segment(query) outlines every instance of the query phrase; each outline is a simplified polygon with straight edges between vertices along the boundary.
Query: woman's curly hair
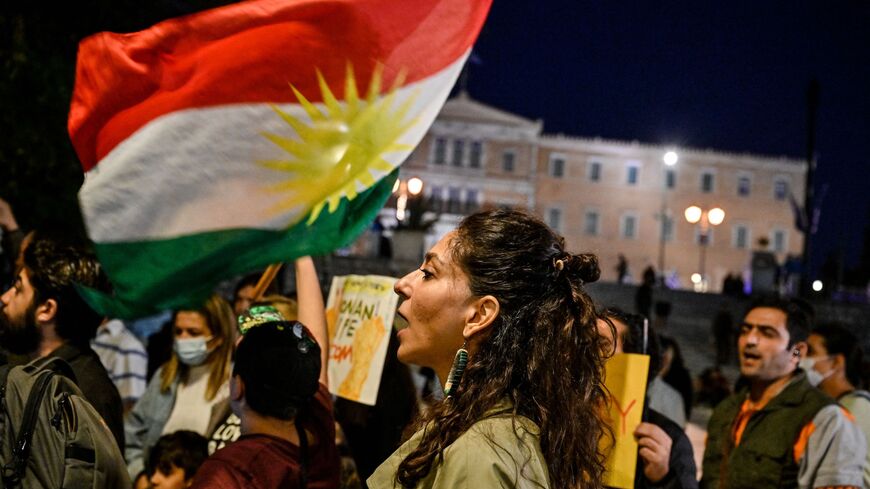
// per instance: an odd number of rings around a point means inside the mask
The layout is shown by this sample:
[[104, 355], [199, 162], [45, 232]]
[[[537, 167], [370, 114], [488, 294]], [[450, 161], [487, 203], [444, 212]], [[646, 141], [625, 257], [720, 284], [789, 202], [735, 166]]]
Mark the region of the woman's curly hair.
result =
[[600, 273], [596, 257], [591, 254], [574, 255], [565, 251], [564, 241], [538, 218], [517, 210], [489, 210], [470, 215], [462, 221], [450, 246], [452, 259], [465, 273], [473, 296], [493, 295], [498, 301], [501, 311], [469, 361], [455, 395], [432, 407], [419, 422], [426, 428], [419, 444], [399, 465], [396, 480], [405, 487], [413, 487], [431, 471], [443, 455], [444, 450], [505, 398], [513, 404], [513, 414], [531, 419], [540, 429], [540, 448], [546, 460], [551, 486], [555, 488], [600, 487], [605, 460], [598, 449], [600, 440], [609, 433], [603, 419], [606, 397], [602, 378], [605, 346], [597, 331], [595, 307], [582, 285], [597, 280]]

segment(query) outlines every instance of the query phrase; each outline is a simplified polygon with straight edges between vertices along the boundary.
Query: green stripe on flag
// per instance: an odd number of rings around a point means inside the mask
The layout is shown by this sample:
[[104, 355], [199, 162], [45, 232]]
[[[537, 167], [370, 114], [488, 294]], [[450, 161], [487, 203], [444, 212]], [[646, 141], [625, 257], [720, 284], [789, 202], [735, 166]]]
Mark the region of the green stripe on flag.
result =
[[[78, 290], [96, 310], [109, 317], [134, 318], [156, 313], [164, 310], [198, 308], [221, 281], [279, 262], [287, 262], [302, 256], [326, 254], [351, 243], [369, 226], [389, 196], [398, 174], [398, 168], [351, 201], [343, 197], [335, 212], [323, 211], [311, 225], [307, 224], [307, 216], [287, 230], [231, 229], [196, 234], [166, 240], [94, 244], [101, 264], [112, 271], [113, 297], [83, 287]], [[176, 294], [169, 291], [185, 291]]]

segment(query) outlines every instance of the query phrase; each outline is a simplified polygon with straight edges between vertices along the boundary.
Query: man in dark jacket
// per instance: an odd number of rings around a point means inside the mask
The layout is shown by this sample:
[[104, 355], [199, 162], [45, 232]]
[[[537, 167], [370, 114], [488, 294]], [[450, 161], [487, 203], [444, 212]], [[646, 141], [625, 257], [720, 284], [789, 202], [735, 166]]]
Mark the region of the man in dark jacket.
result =
[[[662, 414], [648, 407], [648, 403], [644, 403], [642, 422], [634, 432], [639, 446], [634, 487], [638, 489], [647, 488], [693, 489], [698, 487], [697, 477], [692, 446], [682, 428]], [[628, 353], [645, 354], [650, 356], [648, 384], [654, 379], [661, 365], [661, 353], [657, 336], [651, 327], [646, 330], [647, 345], [644, 347], [643, 316], [626, 313], [617, 309], [607, 309], [603, 315], [613, 324], [616, 334], [613, 353]], [[610, 327], [603, 321], [599, 319], [599, 330], [603, 335], [610, 336]]]
[[741, 323], [738, 341], [740, 371], [745, 383], [744, 387], [720, 403], [715, 409], [709, 421], [701, 487], [708, 488], [726, 487], [730, 489], [772, 487], [785, 488], [862, 487], [862, 470], [867, 443], [853, 420], [835, 401], [812, 386], [798, 362], [807, 355], [808, 315], [799, 303], [773, 297], [763, 297], [753, 302]]
[[106, 290], [108, 283], [96, 259], [91, 255], [74, 246], [37, 236], [23, 250], [21, 263], [12, 286], [0, 298], [0, 347], [12, 353], [33, 359], [41, 357], [59, 357], [71, 365], [78, 386], [86, 398], [103, 418], [113, 434], [121, 451], [124, 446], [122, 404], [120, 396], [96, 353], [88, 346], [103, 318], [88, 306], [75, 290], [76, 283], [86, 286]]

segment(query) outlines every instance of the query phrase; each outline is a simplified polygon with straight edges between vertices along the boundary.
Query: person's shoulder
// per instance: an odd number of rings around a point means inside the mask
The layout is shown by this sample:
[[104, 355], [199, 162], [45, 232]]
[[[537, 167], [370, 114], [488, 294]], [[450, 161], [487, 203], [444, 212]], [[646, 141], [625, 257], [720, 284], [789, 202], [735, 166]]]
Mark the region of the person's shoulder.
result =
[[746, 399], [747, 392], [744, 388], [727, 396], [714, 407], [713, 406], [712, 416], [716, 416], [735, 409], [739, 409], [740, 407]]
[[821, 425], [826, 422], [841, 424], [846, 424], [854, 422], [854, 416], [845, 408], [839, 404], [834, 403], [821, 407], [815, 414], [812, 422], [817, 426]]
[[840, 404], [841, 404], [858, 417], [865, 415], [870, 416], [870, 392], [862, 390], [855, 390], [843, 396], [839, 399]]
[[77, 354], [67, 361], [70, 365], [77, 378], [78, 383], [83, 383], [100, 385], [101, 387], [110, 384], [114, 387], [109, 376], [108, 372], [95, 351], [90, 347], [67, 345], [68, 348], [77, 350]]
[[123, 354], [146, 353], [145, 347], [141, 340], [127, 328], [125, 324], [120, 321], [113, 324], [111, 320], [107, 325], [110, 333], [107, 338], [101, 338], [102, 342], [119, 347], [119, 353]]
[[509, 415], [499, 415], [481, 419], [472, 426], [445, 450], [443, 462], [439, 470], [439, 478], [445, 480], [468, 481], [468, 487], [542, 487], [548, 487], [547, 465], [540, 448], [539, 427], [526, 417]]
[[198, 470], [192, 482], [191, 489], [243, 489], [249, 487], [248, 481], [251, 478], [239, 468], [234, 460], [230, 459], [223, 459], [216, 456], [221, 451], [219, 451], [204, 461]]
[[476, 422], [449, 447], [448, 451], [476, 450], [481, 455], [487, 452], [502, 452], [506, 454], [521, 452], [540, 452], [539, 443], [540, 430], [536, 424], [524, 416], [498, 415], [484, 418]]
[[651, 408], [647, 412], [647, 421], [652, 424], [657, 426], [663, 430], [673, 441], [681, 438], [687, 438], [684, 430], [676, 423], [663, 414]]

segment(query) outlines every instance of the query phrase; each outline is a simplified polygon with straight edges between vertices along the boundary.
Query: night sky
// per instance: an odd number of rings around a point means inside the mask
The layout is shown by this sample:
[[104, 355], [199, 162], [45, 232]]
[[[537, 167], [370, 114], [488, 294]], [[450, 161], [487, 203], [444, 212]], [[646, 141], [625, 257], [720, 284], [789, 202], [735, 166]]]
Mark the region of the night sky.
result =
[[817, 196], [826, 184], [819, 230], [814, 241], [814, 262], [817, 266], [831, 250], [841, 249], [849, 263], [858, 260], [865, 226], [870, 222], [870, 50], [870, 3], [865, 1], [825, 2], [589, 2], [566, 0], [536, 2], [496, 0], [474, 50], [479, 62], [471, 66], [467, 87], [473, 98], [530, 118], [544, 120], [545, 132], [751, 153], [806, 159], [806, 92], [811, 79], [818, 79], [821, 91], [817, 123]]

